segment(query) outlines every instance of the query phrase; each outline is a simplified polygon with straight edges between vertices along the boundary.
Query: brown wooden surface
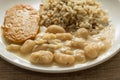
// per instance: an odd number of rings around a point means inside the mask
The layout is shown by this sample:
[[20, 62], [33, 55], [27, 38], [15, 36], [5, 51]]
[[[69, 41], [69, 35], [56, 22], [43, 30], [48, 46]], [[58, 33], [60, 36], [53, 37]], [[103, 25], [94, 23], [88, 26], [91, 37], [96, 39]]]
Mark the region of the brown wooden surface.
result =
[[51, 74], [39, 73], [26, 70], [22, 69], [11, 64], [7, 62], [0, 58], [0, 80], [120, 80], [120, 51], [118, 54], [109, 60], [104, 63], [92, 68], [91, 68], [87, 70], [70, 73], [62, 74]]

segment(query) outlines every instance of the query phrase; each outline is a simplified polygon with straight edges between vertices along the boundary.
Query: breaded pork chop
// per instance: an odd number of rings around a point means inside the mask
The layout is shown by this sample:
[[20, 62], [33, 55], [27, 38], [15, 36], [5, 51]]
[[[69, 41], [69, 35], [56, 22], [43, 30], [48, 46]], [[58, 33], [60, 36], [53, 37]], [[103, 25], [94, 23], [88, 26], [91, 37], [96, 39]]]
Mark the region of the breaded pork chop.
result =
[[32, 7], [30, 5], [20, 4], [15, 6], [14, 6], [8, 10], [7, 9], [4, 21], [4, 25], [2, 26], [3, 32], [3, 34], [8, 40], [19, 43], [23, 42], [28, 39], [34, 38], [37, 34], [39, 30], [39, 24], [38, 26], [39, 19], [39, 15], [37, 11], [38, 10], [36, 10]]

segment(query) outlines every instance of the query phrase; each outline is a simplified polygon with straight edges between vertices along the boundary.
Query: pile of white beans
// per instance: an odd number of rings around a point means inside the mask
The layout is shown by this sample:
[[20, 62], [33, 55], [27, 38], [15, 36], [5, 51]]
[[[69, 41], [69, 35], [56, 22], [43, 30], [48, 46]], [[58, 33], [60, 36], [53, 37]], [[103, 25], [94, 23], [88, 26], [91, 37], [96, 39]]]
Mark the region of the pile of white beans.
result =
[[[76, 62], [83, 63], [89, 60], [97, 58], [100, 54], [107, 50], [111, 45], [111, 41], [113, 41], [104, 35], [108, 35], [109, 35], [111, 29], [109, 26], [108, 29], [104, 29], [104, 31], [101, 31], [102, 33], [100, 33], [96, 35], [90, 35], [88, 30], [84, 28], [81, 28], [79, 29], [75, 32], [71, 34], [72, 33], [67, 33], [64, 28], [61, 27], [57, 25], [52, 25], [47, 28], [43, 27], [41, 27], [40, 33], [36, 36], [35, 40], [27, 40], [21, 45], [15, 44], [11, 44], [7, 46], [7, 50], [17, 53], [18, 52], [24, 56], [25, 55], [29, 55], [29, 61], [34, 64], [41, 64], [47, 65], [53, 63], [54, 63], [65, 66], [66, 65], [72, 65], [76, 63]], [[107, 33], [105, 34], [104, 34], [105, 31]], [[109, 43], [109, 47], [108, 45]]]

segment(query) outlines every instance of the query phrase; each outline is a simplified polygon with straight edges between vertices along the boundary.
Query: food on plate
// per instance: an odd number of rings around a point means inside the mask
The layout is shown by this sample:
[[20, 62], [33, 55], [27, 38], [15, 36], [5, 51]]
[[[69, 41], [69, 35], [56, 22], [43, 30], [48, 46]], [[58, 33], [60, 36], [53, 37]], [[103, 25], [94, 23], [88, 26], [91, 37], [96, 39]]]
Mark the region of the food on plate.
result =
[[[31, 10], [35, 12], [29, 20], [30, 15], [25, 13], [26, 17], [28, 18], [22, 17], [24, 15], [20, 14], [20, 20], [18, 17], [13, 18], [13, 19], [17, 19], [16, 21], [17, 21], [22, 20], [27, 20], [23, 26], [23, 27], [19, 26], [17, 26], [21, 28], [17, 28], [14, 26], [18, 22], [14, 22], [13, 21], [12, 26], [7, 25], [10, 20], [15, 21], [10, 18], [9, 17], [5, 17], [5, 23], [3, 28], [3, 32], [5, 37], [11, 40], [11, 37], [13, 42], [23, 42], [23, 43], [19, 45], [20, 44], [9, 43], [9, 45], [7, 45], [7, 50], [10, 51], [20, 54], [23, 57], [28, 60], [33, 64], [47, 65], [50, 64], [56, 64], [64, 66], [71, 66], [75, 64], [81, 64], [91, 60], [95, 59], [110, 48], [112, 45], [113, 40], [114, 36], [114, 27], [110, 24], [109, 17], [107, 12], [101, 8], [101, 4], [95, 0], [48, 0], [48, 2], [40, 5], [39, 15], [40, 21], [38, 21], [38, 18], [37, 11], [34, 11], [32, 7], [29, 12], [29, 6], [27, 12], [31, 14]], [[10, 27], [10, 31], [5, 31], [6, 25], [7, 27], [9, 26]], [[13, 35], [14, 32], [16, 32], [16, 29], [18, 29], [19, 36], [19, 38], [17, 33]], [[21, 29], [22, 29], [24, 28], [25, 34], [24, 32], [21, 36]], [[38, 33], [37, 33], [39, 28], [40, 28], [40, 32]], [[23, 24], [23, 22], [19, 22], [19, 24]], [[34, 36], [36, 38], [32, 39], [30, 39]], [[13, 10], [17, 8], [15, 6]], [[20, 37], [24, 35], [24, 38]], [[31, 36], [32, 32], [34, 35]], [[25, 7], [28, 5], [24, 5]], [[39, 22], [39, 26], [38, 28], [38, 24]], [[14, 37], [10, 36], [15, 36], [15, 39]], [[16, 13], [14, 16], [17, 15]], [[22, 13], [25, 11], [21, 10], [23, 11]], [[31, 29], [28, 28], [31, 27]], [[28, 36], [25, 35], [28, 34]], [[8, 15], [8, 10], [7, 13]], [[10, 15], [10, 10], [9, 13]], [[29, 23], [31, 24], [26, 24]]]
[[14, 6], [6, 11], [4, 22], [4, 24], [2, 28], [3, 30], [3, 34], [7, 39], [16, 43], [21, 43], [27, 40], [27, 39], [31, 39], [35, 37], [37, 34], [39, 30], [39, 26], [38, 24], [39, 20], [39, 16], [37, 10], [35, 10], [32, 6], [23, 4], [19, 4], [15, 6]]

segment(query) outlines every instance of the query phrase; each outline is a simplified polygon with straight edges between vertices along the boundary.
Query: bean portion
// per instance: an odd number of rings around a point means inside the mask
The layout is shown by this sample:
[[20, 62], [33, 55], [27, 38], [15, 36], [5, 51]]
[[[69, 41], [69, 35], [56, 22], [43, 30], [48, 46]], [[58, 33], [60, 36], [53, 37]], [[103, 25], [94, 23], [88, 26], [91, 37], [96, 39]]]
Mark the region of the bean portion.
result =
[[[79, 63], [81, 64], [86, 62], [90, 60], [92, 60], [96, 58], [102, 53], [106, 50], [108, 49], [108, 45], [105, 44], [111, 44], [105, 40], [107, 40], [108, 39], [104, 36], [101, 36], [101, 34], [96, 35], [92, 35], [84, 28], [80, 28], [74, 33], [68, 33], [64, 32], [64, 31], [60, 33], [60, 30], [58, 33], [43, 31], [45, 32], [41, 32], [36, 36], [35, 40], [29, 40], [25, 41], [22, 45], [12, 44], [11, 44], [7, 46], [7, 50], [15, 52], [20, 52], [23, 56], [27, 56], [29, 57], [29, 61], [33, 64], [50, 65], [48, 64], [55, 63], [61, 66], [70, 66], [76, 64], [74, 63]], [[57, 24], [56, 26], [58, 27]], [[46, 29], [47, 30], [49, 27]], [[57, 28], [56, 29], [57, 31]]]

